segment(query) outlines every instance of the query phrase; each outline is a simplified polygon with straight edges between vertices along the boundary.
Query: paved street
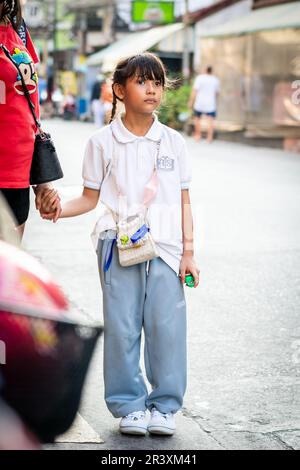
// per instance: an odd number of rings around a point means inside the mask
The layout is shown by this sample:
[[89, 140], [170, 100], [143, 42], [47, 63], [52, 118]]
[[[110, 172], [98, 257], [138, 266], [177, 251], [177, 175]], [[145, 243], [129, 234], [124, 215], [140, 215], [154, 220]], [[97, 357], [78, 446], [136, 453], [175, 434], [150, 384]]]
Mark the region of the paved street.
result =
[[[78, 424], [52, 448], [129, 449], [300, 449], [300, 156], [278, 150], [251, 147], [225, 142], [197, 143], [188, 137], [188, 147], [191, 155], [194, 179], [191, 191], [195, 226], [196, 254], [201, 272], [201, 282], [198, 290], [187, 290], [189, 329], [189, 382], [184, 407], [177, 417], [178, 433], [172, 438], [132, 438], [118, 435], [118, 422], [107, 412], [103, 398], [102, 367], [102, 340], [93, 359], [84, 394]], [[83, 314], [102, 321], [101, 295], [95, 255], [89, 235], [96, 220], [95, 212], [79, 218], [59, 221], [57, 225], [41, 220], [33, 206], [25, 237], [25, 246], [47, 266], [62, 286], [70, 300]], [[81, 163], [86, 140], [94, 129], [93, 125], [75, 122], [49, 121], [44, 126], [53, 134], [65, 173], [65, 179], [57, 184], [64, 200], [81, 193]]]

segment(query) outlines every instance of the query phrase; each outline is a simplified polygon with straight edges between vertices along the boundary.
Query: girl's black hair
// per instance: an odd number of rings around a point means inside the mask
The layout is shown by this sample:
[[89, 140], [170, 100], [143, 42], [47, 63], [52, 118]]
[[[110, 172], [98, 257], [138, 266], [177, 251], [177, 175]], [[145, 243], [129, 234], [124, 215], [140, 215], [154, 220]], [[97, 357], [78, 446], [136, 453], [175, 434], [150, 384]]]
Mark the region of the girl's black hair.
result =
[[3, 0], [5, 1], [0, 1], [0, 2], [3, 6], [2, 12], [0, 17], [0, 21], [4, 19], [5, 17], [8, 18], [15, 30], [18, 30], [21, 24], [22, 20], [22, 9], [21, 5], [20, 0]]
[[114, 93], [114, 84], [126, 85], [126, 80], [135, 76], [142, 78], [144, 80], [152, 80], [159, 81], [164, 89], [169, 87], [171, 82], [167, 77], [164, 65], [160, 59], [152, 53], [146, 52], [145, 53], [139, 54], [120, 60], [115, 69], [112, 79], [113, 105], [110, 122], [112, 122], [115, 116], [117, 105], [117, 101], [121, 99]]

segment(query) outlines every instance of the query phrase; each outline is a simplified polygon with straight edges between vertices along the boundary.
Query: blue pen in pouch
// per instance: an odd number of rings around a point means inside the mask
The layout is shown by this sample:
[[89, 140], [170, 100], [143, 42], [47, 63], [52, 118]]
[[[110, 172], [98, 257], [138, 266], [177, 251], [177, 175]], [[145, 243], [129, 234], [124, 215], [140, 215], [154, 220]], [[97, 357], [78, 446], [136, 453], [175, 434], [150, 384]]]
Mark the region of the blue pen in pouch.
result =
[[150, 229], [149, 228], [145, 223], [141, 228], [130, 237], [131, 242], [134, 244], [138, 242], [141, 239], [148, 233]]

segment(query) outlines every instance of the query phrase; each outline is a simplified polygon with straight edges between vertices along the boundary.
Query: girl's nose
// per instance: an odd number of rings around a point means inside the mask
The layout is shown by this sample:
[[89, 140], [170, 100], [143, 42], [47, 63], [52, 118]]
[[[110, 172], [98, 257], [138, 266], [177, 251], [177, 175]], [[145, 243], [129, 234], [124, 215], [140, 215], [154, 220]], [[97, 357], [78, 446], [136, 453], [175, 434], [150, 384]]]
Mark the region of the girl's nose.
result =
[[155, 90], [154, 83], [153, 83], [149, 81], [147, 85], [147, 93], [151, 94], [155, 92]]

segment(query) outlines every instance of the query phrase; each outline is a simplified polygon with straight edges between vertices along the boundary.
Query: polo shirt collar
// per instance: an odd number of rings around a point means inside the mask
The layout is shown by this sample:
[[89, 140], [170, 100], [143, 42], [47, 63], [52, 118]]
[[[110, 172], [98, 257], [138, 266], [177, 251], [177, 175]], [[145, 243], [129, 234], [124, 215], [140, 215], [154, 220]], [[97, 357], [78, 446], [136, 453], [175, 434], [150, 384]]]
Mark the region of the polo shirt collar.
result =
[[151, 127], [145, 136], [138, 136], [130, 132], [124, 125], [122, 121], [123, 114], [120, 113], [117, 117], [111, 124], [112, 131], [116, 139], [121, 143], [127, 143], [132, 142], [138, 139], [147, 139], [158, 142], [161, 138], [162, 132], [162, 124], [158, 120], [157, 116], [154, 115], [154, 121]]

